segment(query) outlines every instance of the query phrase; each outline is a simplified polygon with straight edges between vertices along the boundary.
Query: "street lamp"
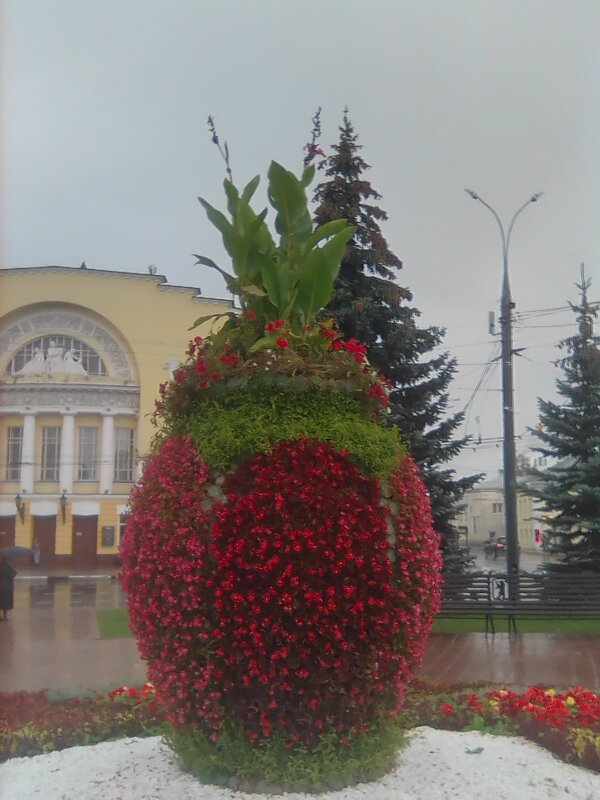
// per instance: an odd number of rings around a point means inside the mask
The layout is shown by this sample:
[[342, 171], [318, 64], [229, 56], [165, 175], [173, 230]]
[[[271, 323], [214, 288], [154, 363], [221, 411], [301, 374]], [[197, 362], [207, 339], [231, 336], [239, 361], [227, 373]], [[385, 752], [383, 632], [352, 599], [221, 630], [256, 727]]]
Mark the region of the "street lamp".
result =
[[531, 196], [514, 214], [506, 232], [500, 218], [495, 210], [473, 190], [465, 190], [470, 197], [483, 205], [493, 214], [500, 230], [502, 246], [503, 270], [500, 323], [501, 327], [502, 393], [503, 415], [503, 468], [506, 541], [507, 573], [511, 575], [519, 572], [519, 555], [517, 510], [516, 457], [514, 427], [513, 346], [512, 341], [512, 310], [514, 306], [511, 296], [508, 268], [508, 254], [511, 235], [516, 219], [529, 204], [537, 202], [543, 193], [539, 192]]

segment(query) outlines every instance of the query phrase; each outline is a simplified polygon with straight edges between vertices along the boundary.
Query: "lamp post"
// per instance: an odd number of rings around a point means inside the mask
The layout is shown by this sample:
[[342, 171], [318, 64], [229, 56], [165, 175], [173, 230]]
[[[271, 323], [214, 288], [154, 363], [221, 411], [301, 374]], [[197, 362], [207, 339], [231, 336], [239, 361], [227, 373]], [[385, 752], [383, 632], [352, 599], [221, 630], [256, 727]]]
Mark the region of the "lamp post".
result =
[[507, 573], [511, 575], [519, 572], [519, 555], [517, 510], [516, 457], [514, 427], [514, 393], [513, 370], [512, 315], [514, 305], [511, 296], [508, 267], [508, 256], [511, 235], [516, 219], [529, 204], [537, 202], [543, 193], [539, 192], [531, 196], [516, 212], [512, 218], [506, 232], [500, 218], [495, 210], [475, 192], [469, 189], [465, 190], [470, 197], [485, 206], [493, 215], [498, 225], [501, 235], [503, 266], [502, 293], [500, 306], [502, 378], [503, 430], [503, 469], [506, 542]]
[[66, 489], [63, 492], [59, 499], [62, 515], [62, 521], [64, 525], [66, 518], [67, 502], [68, 502]]

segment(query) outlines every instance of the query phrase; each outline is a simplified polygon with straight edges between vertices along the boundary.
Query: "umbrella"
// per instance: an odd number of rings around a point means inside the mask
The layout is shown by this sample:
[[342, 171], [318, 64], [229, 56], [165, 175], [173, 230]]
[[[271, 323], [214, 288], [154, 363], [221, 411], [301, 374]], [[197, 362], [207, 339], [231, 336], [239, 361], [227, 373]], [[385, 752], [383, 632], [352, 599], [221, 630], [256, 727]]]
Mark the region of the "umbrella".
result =
[[34, 552], [32, 548], [13, 545], [0, 548], [0, 557], [10, 557], [20, 555], [33, 555]]

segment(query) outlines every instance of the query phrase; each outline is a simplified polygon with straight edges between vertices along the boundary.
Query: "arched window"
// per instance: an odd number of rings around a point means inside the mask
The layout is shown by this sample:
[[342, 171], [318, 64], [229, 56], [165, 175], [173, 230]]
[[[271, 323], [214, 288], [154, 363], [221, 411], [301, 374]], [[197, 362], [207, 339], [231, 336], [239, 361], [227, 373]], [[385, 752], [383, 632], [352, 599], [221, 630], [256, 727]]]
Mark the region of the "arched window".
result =
[[108, 374], [105, 364], [99, 354], [88, 345], [80, 340], [66, 335], [51, 335], [41, 337], [29, 342], [16, 353], [8, 364], [7, 372], [12, 375], [39, 375], [57, 373], [67, 373], [103, 376]]

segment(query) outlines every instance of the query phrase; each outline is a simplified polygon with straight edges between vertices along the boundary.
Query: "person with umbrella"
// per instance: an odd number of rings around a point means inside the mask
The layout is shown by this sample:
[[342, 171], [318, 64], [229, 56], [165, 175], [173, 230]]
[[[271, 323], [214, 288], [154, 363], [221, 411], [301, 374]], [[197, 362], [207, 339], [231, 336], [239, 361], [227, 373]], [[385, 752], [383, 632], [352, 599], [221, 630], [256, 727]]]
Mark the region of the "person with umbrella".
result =
[[2, 556], [0, 562], [0, 610], [2, 613], [1, 621], [5, 621], [8, 619], [7, 612], [13, 609], [14, 601], [14, 579], [17, 574], [17, 572], [8, 561], [6, 557]]

